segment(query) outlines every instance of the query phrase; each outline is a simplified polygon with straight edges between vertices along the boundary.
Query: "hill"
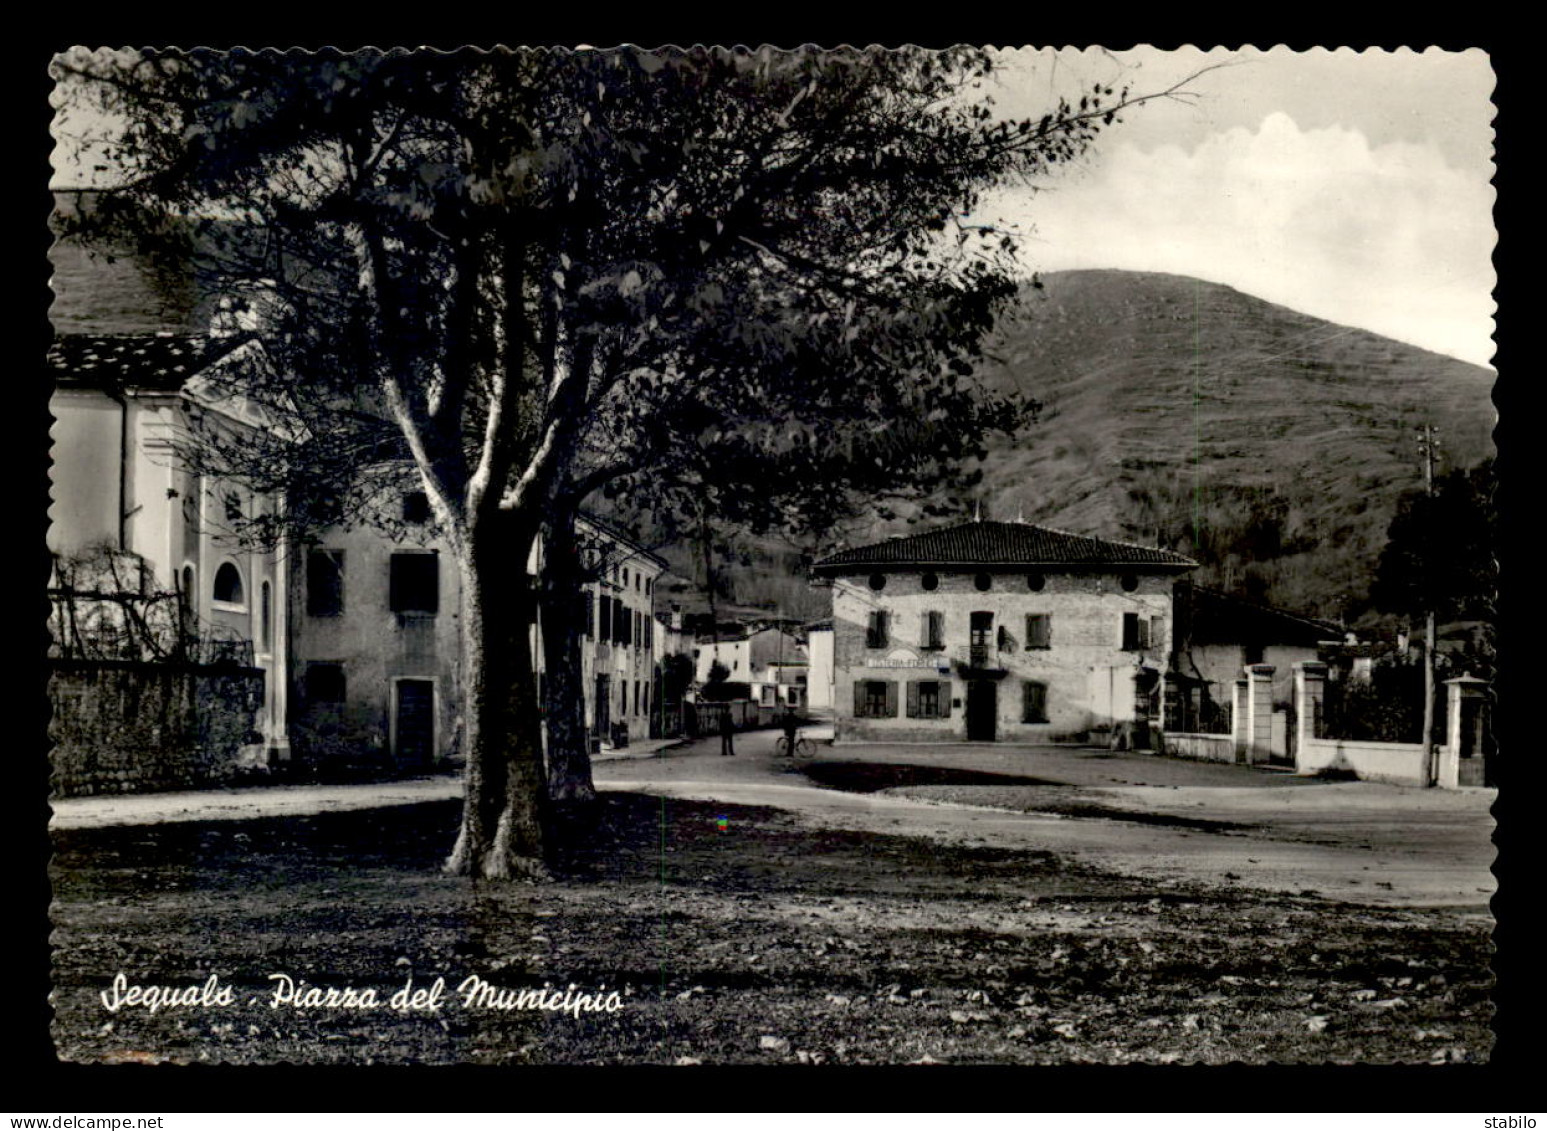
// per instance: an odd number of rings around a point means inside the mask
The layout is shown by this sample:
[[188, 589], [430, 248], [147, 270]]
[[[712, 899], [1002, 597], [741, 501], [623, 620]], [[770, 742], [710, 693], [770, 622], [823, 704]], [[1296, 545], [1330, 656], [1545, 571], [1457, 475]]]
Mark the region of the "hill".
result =
[[[1440, 470], [1475, 466], [1492, 454], [1494, 371], [1294, 311], [1217, 284], [1181, 276], [1108, 270], [1049, 273], [1040, 289], [1028, 286], [987, 347], [977, 378], [996, 392], [1015, 390], [1042, 403], [1039, 421], [1015, 440], [990, 439], [980, 498], [983, 518], [1023, 519], [1084, 534], [1177, 548], [1203, 562], [1197, 581], [1326, 618], [1360, 614], [1389, 523], [1403, 494], [1423, 484], [1414, 430], [1427, 421], [1441, 429]], [[751, 562], [730, 570], [735, 600], [754, 606], [784, 592], [787, 551], [742, 547]], [[903, 519], [862, 523], [836, 543], [851, 545], [919, 528]]]
[[1400, 496], [1423, 483], [1415, 430], [1426, 421], [1440, 428], [1441, 469], [1474, 466], [1492, 454], [1494, 371], [1293, 311], [1218, 284], [1179, 276], [1117, 271], [1076, 271], [1046, 276], [1041, 291], [1027, 287], [1018, 310], [1003, 322], [979, 375], [990, 388], [1018, 390], [1045, 405], [1039, 423], [1022, 438], [993, 447], [985, 467], [985, 494], [995, 515], [1177, 548], [1206, 562], [1203, 581], [1332, 618], [1360, 606]]

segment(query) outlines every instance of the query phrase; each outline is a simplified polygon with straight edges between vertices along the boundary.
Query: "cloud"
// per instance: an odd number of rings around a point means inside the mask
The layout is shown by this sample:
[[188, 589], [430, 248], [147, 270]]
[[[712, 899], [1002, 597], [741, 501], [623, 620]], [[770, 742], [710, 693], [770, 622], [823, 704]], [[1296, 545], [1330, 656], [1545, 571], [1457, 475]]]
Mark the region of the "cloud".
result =
[[1275, 111], [1254, 130], [1236, 128], [1212, 134], [1189, 152], [1177, 147], [1109, 144], [1084, 165], [1049, 183], [1046, 191], [1008, 190], [981, 211], [1033, 229], [1024, 249], [1028, 264], [1040, 270], [1111, 267], [1179, 273], [1215, 281], [1313, 315], [1366, 329], [1473, 362], [1486, 364], [1492, 353], [1492, 186], [1476, 175], [1451, 167], [1435, 145], [1395, 142], [1371, 147], [1363, 133], [1343, 127], [1303, 130], [1287, 115]]

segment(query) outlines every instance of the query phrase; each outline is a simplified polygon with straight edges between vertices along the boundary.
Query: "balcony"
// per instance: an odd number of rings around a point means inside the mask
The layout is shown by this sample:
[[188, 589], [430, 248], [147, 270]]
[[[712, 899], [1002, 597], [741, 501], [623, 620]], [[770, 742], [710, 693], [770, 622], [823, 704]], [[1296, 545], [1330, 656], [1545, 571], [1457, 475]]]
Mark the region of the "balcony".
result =
[[1001, 679], [1007, 674], [999, 651], [991, 645], [971, 645], [953, 649], [949, 654], [951, 665], [959, 677], [966, 679]]

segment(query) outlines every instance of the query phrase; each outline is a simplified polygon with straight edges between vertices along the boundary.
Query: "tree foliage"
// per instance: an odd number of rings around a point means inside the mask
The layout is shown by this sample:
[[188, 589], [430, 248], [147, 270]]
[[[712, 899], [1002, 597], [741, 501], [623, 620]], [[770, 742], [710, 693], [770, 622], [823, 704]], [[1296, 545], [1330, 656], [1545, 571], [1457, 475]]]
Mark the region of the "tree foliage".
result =
[[1437, 479], [1432, 496], [1418, 490], [1404, 495], [1388, 530], [1388, 542], [1380, 557], [1371, 591], [1371, 604], [1379, 611], [1417, 618], [1432, 610], [1440, 622], [1471, 620], [1493, 622], [1496, 615], [1497, 579], [1497, 516], [1494, 504], [1493, 460], [1487, 460], [1476, 468], [1455, 470]]
[[[295, 523], [367, 517], [407, 484], [425, 491], [462, 581], [469, 802], [452, 869], [491, 877], [541, 870], [541, 756], [525, 631], [538, 597], [516, 570], [543, 528], [564, 524], [598, 490], [660, 513], [761, 528], [822, 529], [859, 492], [909, 491], [949, 479], [989, 431], [1019, 428], [1032, 406], [986, 393], [969, 379], [979, 340], [1015, 291], [1012, 238], [970, 220], [985, 191], [1076, 157], [1123, 106], [1125, 94], [1101, 88], [1025, 122], [999, 120], [982, 90], [994, 60], [980, 49], [906, 50], [313, 52], [229, 51], [70, 52], [56, 60], [61, 103], [92, 107], [109, 127], [96, 146], [116, 180], [76, 222], [81, 232], [131, 243], [156, 262], [192, 262], [218, 323], [261, 336], [269, 363], [232, 372], [233, 391], [286, 426], [241, 446], [197, 437], [188, 456], [263, 491], [286, 490]], [[571, 611], [573, 581], [544, 595]]]

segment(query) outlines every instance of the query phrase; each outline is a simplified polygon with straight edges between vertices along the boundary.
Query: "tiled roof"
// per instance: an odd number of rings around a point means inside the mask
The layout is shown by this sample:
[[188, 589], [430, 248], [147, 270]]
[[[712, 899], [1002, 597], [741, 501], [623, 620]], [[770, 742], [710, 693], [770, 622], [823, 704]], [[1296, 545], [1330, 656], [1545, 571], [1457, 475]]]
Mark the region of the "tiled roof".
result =
[[180, 391], [185, 382], [243, 343], [244, 338], [236, 335], [219, 337], [163, 333], [102, 335], [65, 334], [57, 336], [48, 349], [47, 362], [56, 385], [99, 388], [128, 388], [172, 392]]
[[813, 573], [834, 576], [876, 569], [933, 566], [966, 568], [1003, 566], [1022, 567], [1074, 567], [1139, 566], [1171, 571], [1197, 567], [1195, 561], [1172, 551], [1083, 536], [1023, 523], [980, 521], [850, 549], [816, 562]]

